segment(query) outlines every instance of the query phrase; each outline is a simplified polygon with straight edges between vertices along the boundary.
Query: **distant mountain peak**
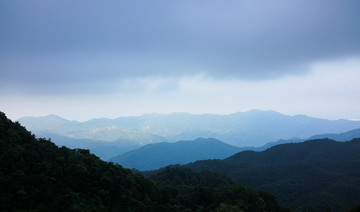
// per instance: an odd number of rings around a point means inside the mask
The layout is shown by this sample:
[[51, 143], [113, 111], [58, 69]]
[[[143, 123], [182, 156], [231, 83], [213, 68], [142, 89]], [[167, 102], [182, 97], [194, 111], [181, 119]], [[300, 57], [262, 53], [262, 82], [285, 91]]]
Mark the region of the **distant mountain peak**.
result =
[[19, 121], [24, 120], [36, 120], [34, 119], [45, 121], [43, 120], [50, 121], [59, 120], [67, 122], [78, 122], [76, 121], [71, 121], [59, 116], [55, 114], [47, 114], [49, 115], [34, 117], [36, 116], [28, 116], [22, 117], [18, 119]]

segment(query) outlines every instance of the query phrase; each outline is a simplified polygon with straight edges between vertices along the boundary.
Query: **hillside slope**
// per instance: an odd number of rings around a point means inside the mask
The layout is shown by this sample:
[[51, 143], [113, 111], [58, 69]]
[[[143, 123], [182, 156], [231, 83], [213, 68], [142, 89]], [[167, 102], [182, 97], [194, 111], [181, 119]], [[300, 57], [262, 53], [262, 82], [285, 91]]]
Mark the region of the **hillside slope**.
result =
[[328, 208], [337, 211], [344, 211], [355, 205], [360, 200], [360, 139], [356, 139], [346, 142], [338, 142], [327, 139], [321, 139], [319, 140], [312, 140], [301, 143], [294, 143], [278, 145], [266, 150], [262, 152], [244, 151], [223, 160], [211, 160], [194, 162], [184, 166], [196, 170], [211, 170], [231, 177], [239, 182], [249, 186], [267, 191], [277, 196], [279, 200], [294, 209], [306, 206], [322, 211]]
[[127, 168], [135, 168], [142, 171], [161, 168], [162, 167], [173, 164], [184, 164], [198, 160], [211, 159], [222, 159], [230, 156], [240, 151], [241, 148], [233, 146], [212, 138], [204, 139], [206, 138], [199, 138], [192, 141], [181, 141], [174, 143], [160, 143], [147, 145], [140, 148], [115, 157], [109, 160], [119, 164]]
[[70, 138], [65, 136], [61, 136], [56, 134], [44, 133], [42, 137], [51, 139], [51, 141], [59, 147], [64, 146], [73, 149], [73, 148], [88, 149], [93, 154], [99, 157], [103, 160], [107, 161], [111, 158], [118, 155], [140, 147], [140, 145], [133, 144], [132, 141], [124, 140], [120, 140], [111, 142], [107, 142], [99, 140]]

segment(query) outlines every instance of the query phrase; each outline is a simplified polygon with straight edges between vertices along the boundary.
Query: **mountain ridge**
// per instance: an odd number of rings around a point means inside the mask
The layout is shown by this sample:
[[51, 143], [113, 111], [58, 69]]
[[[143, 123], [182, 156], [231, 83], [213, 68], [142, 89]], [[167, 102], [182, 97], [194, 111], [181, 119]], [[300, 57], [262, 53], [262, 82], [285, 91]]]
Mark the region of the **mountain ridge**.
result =
[[223, 159], [241, 150], [241, 148], [230, 145], [213, 138], [198, 138], [191, 141], [180, 141], [173, 143], [164, 142], [160, 143], [146, 145], [138, 149], [130, 151], [112, 158], [109, 160], [119, 164], [127, 168], [134, 168], [142, 171], [156, 169], [173, 164], [183, 164], [202, 159]]
[[[330, 120], [314, 118], [304, 115], [299, 115], [291, 116], [282, 114], [274, 111], [251, 110], [246, 112], [239, 112], [225, 115], [205, 114], [196, 115], [185, 113], [161, 114], [147, 114], [140, 116], [121, 117], [114, 119], [94, 119], [84, 122], [69, 122], [65, 125], [56, 125], [56, 128], [48, 124], [41, 125], [38, 119], [19, 119], [19, 122], [32, 131], [41, 136], [41, 130], [47, 129], [54, 133], [64, 136], [78, 138], [84, 138], [98, 140], [100, 137], [102, 140], [111, 141], [118, 140], [119, 137], [132, 139], [135, 143], [141, 141], [142, 145], [152, 143], [164, 141], [171, 142], [182, 140], [191, 140], [201, 137], [213, 137], [232, 145], [242, 147], [250, 146], [259, 147], [264, 145], [269, 142], [295, 137], [306, 138], [314, 135], [328, 133], [339, 133], [358, 128], [360, 128], [360, 121], [340, 120]], [[153, 140], [156, 135], [157, 139]], [[137, 137], [133, 137], [135, 133]]]
[[293, 143], [298, 143], [303, 142], [308, 140], [321, 139], [331, 139], [337, 141], [347, 141], [360, 137], [360, 129], [353, 129], [355, 130], [351, 130], [344, 132], [335, 134], [335, 133], [322, 134], [318, 135], [314, 135], [309, 137], [305, 139], [295, 138], [289, 139], [287, 140], [281, 139], [275, 142], [270, 142], [261, 147], [256, 147], [258, 148], [253, 147], [245, 148], [246, 150], [261, 151], [265, 150], [272, 147], [280, 144]]
[[184, 165], [184, 167], [189, 168], [195, 171], [206, 170], [212, 171], [226, 175], [245, 185], [266, 191], [274, 194], [283, 203], [296, 210], [307, 205], [312, 207], [316, 211], [323, 211], [330, 208], [336, 211], [345, 211], [357, 204], [360, 197], [360, 138], [355, 138], [350, 141], [344, 142], [339, 142], [329, 139], [318, 139], [297, 143], [289, 143], [277, 145], [261, 152], [247, 151], [240, 152], [223, 160], [210, 160], [198, 161]]

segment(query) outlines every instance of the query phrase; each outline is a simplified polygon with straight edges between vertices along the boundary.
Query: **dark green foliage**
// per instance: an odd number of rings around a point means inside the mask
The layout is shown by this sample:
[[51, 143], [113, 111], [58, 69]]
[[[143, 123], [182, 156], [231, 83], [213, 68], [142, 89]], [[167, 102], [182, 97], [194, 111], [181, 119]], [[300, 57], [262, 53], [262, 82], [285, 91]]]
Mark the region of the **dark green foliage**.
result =
[[44, 139], [37, 139], [17, 123], [13, 123], [1, 114], [0, 136], [1, 146], [0, 150], [1, 168], [0, 174], [1, 178], [0, 184], [1, 186], [0, 205], [1, 211], [28, 210], [43, 210], [76, 211], [81, 210], [92, 211], [101, 211], [111, 208], [125, 208], [132, 209], [145, 208], [152, 204], [145, 201], [147, 193], [151, 193], [152, 184], [140, 175], [134, 175], [131, 171], [110, 163], [103, 162], [93, 155], [87, 150], [77, 149], [71, 150], [65, 147], [59, 148], [49, 141]]
[[[18, 123], [14, 123], [0, 112], [0, 211], [186, 211], [205, 211], [209, 208], [221, 211], [242, 208], [247, 208], [256, 211], [276, 211], [281, 208], [272, 196], [266, 193], [254, 191], [237, 184], [226, 178], [222, 179], [217, 175], [209, 173], [196, 174], [186, 171], [182, 186], [178, 186], [170, 183], [172, 180], [166, 180], [165, 175], [159, 175], [159, 180], [167, 182], [166, 184], [146, 179], [140, 174], [136, 174], [115, 164], [102, 161], [87, 150], [79, 149], [69, 149], [65, 147], [58, 147], [50, 141], [45, 139], [38, 139]], [[182, 176], [179, 171], [175, 173]], [[190, 179], [198, 179], [194, 181]]]
[[327, 139], [307, 141], [302, 143], [278, 145], [262, 152], [245, 151], [237, 154], [224, 160], [215, 160], [199, 161], [186, 166], [194, 170], [209, 170], [224, 174], [231, 177], [244, 185], [267, 191], [273, 194], [283, 203], [294, 209], [305, 208], [311, 208], [316, 211], [325, 211], [329, 209], [336, 211], [346, 211], [358, 202], [360, 198], [360, 139], [356, 139], [346, 142], [337, 142]]
[[274, 197], [268, 193], [254, 190], [243, 186], [237, 183], [229, 178], [209, 171], [195, 172], [190, 169], [177, 166], [170, 166], [157, 171], [155, 174], [149, 177], [156, 182], [162, 182], [178, 191], [175, 196], [177, 201], [186, 208], [195, 211], [199, 210], [202, 211], [289, 211], [286, 208], [279, 206]]
[[173, 166], [169, 166], [155, 171], [147, 172], [151, 174], [146, 175], [145, 171], [145, 176], [149, 176], [153, 180], [167, 184], [175, 186], [180, 185], [203, 186], [211, 187], [215, 187], [219, 185], [228, 186], [236, 184], [235, 181], [228, 177], [204, 170], [205, 171], [195, 172], [188, 168], [185, 168], [178, 165]]

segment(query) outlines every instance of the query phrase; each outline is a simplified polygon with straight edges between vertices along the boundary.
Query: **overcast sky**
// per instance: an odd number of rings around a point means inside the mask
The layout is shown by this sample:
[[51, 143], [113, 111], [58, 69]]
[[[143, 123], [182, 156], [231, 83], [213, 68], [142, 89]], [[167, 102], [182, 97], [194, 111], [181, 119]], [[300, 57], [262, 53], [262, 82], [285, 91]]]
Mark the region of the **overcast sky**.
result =
[[330, 119], [360, 119], [360, 1], [354, 0], [272, 0], [226, 0], [222, 1], [208, 0], [184, 0], [180, 1], [164, 0], [81, 1], [65, 0], [28, 1], [16, 0], [12, 1], [0, 1], [0, 109], [13, 119], [25, 116], [37, 116], [56, 114], [69, 119], [82, 121], [98, 117], [114, 117], [152, 113], [168, 113], [177, 112], [226, 114], [255, 108], [276, 111], [290, 115], [301, 114]]

